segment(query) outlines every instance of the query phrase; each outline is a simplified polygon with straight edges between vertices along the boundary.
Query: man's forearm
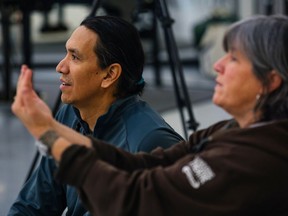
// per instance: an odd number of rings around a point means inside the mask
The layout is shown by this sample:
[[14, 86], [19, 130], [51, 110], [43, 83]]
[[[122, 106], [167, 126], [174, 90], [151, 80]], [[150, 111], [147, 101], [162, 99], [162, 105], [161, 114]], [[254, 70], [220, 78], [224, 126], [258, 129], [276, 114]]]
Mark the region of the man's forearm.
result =
[[52, 155], [54, 159], [59, 162], [64, 151], [73, 144], [81, 145], [89, 148], [92, 147], [91, 142], [89, 138], [62, 124], [53, 119], [51, 124], [47, 125], [47, 127], [42, 127], [38, 129], [37, 130], [37, 135], [36, 137], [38, 141], [40, 147], [41, 145], [41, 149], [45, 149], [46, 154]]
[[55, 130], [59, 136], [64, 138], [72, 143], [81, 145], [85, 145], [87, 147], [92, 147], [90, 139], [86, 136], [83, 135], [79, 133], [73, 129], [68, 127], [67, 126], [60, 123], [55, 120], [54, 119], [52, 126], [53, 124], [53, 130]]

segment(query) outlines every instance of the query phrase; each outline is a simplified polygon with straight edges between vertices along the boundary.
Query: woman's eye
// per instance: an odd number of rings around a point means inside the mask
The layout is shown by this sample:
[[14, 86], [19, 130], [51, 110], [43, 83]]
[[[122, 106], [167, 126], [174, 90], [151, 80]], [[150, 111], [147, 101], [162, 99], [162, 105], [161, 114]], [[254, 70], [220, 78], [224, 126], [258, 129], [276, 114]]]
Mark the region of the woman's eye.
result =
[[232, 56], [231, 57], [231, 61], [236, 61], [238, 59], [236, 57]]
[[236, 61], [237, 59], [237, 58], [234, 54], [230, 54], [230, 60], [232, 61]]

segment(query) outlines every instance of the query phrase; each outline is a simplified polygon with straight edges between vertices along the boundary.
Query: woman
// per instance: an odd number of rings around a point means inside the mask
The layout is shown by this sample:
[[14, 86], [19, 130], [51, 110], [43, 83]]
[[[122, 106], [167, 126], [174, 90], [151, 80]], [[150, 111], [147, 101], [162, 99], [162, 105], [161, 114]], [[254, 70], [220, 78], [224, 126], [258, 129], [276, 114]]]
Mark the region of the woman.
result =
[[143, 153], [132, 155], [100, 141], [80, 135], [53, 120], [50, 110], [37, 96], [32, 88], [31, 81], [32, 72], [24, 67], [18, 82], [17, 93], [12, 109], [34, 137], [40, 141], [50, 154], [59, 164], [57, 178], [61, 181], [77, 187], [83, 202], [93, 215], [204, 215], [288, 215], [288, 189], [286, 185], [288, 178], [288, 129], [288, 18], [283, 16], [258, 16], [233, 24], [224, 37], [224, 48], [227, 54], [214, 64], [217, 75], [213, 102], [235, 117], [231, 120], [220, 122], [204, 130], [198, 131], [191, 135], [188, 142], [182, 142], [166, 150], [159, 148], [148, 154]]

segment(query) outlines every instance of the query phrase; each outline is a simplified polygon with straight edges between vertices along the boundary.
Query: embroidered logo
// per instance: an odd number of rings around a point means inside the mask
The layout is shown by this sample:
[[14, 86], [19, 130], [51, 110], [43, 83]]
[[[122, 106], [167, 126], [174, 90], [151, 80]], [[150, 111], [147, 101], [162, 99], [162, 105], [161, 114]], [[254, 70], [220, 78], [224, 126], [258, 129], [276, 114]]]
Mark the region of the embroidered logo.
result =
[[189, 182], [193, 188], [197, 189], [206, 182], [210, 180], [216, 176], [209, 166], [203, 159], [199, 157], [195, 157], [194, 159], [182, 168], [182, 171], [186, 176]]

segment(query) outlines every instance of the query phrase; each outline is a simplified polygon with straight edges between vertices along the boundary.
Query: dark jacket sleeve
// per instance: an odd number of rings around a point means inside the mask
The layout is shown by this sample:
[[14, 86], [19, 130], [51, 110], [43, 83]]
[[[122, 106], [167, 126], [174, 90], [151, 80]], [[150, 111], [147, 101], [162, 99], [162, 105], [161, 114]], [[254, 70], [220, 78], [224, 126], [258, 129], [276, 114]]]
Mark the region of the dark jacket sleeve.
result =
[[53, 174], [56, 169], [55, 162], [51, 159], [46, 158], [48, 157], [43, 157], [38, 167], [33, 174], [25, 184], [21, 190], [16, 200], [11, 207], [8, 214], [9, 216], [22, 215], [36, 216], [41, 215], [46, 216], [61, 215], [66, 206], [63, 197], [65, 197], [63, 186], [58, 182], [55, 181]]
[[[81, 185], [84, 181], [88, 172], [89, 172], [94, 163], [100, 160], [114, 166], [114, 167], [122, 170], [128, 172], [132, 172], [136, 170], [151, 168], [157, 166], [167, 166], [173, 163], [177, 159], [182, 157], [186, 154], [188, 150], [187, 145], [184, 141], [175, 145], [170, 148], [165, 150], [160, 147], [156, 149], [150, 153], [142, 153], [132, 154], [114, 146], [104, 142], [91, 138], [93, 140], [93, 144], [94, 150], [80, 145], [73, 145], [66, 149], [62, 156], [57, 174], [57, 178], [72, 185]], [[77, 169], [77, 175], [73, 174]]]
[[[210, 168], [201, 157], [193, 154], [187, 154], [172, 164], [165, 161], [170, 157], [163, 156], [161, 161], [158, 157], [155, 158], [163, 163], [171, 164], [168, 166], [154, 166], [150, 169], [136, 169], [130, 172], [116, 167], [98, 158], [91, 149], [87, 149], [85, 154], [83, 148], [75, 145], [66, 151], [60, 164], [58, 176], [59, 179], [78, 188], [82, 200], [85, 205], [93, 215], [125, 215], [146, 216], [189, 215], [193, 215], [193, 210], [195, 215], [220, 215], [218, 214], [211, 214], [213, 212], [210, 208], [210, 214], [206, 211], [201, 212], [207, 203], [201, 200], [204, 196], [209, 197], [209, 191], [203, 187], [199, 188], [201, 184], [209, 183], [215, 176], [215, 171]], [[126, 153], [122, 154], [119, 151], [116, 155], [119, 163], [125, 160], [129, 160], [132, 164], [137, 163], [140, 167], [145, 160], [148, 166], [152, 165], [148, 161], [153, 161], [152, 164], [156, 165], [152, 158], [143, 160], [143, 154], [132, 155], [128, 158]], [[197, 166], [207, 170], [204, 175], [198, 179], [192, 171], [196, 172]], [[89, 165], [89, 168], [84, 171], [82, 167]], [[76, 161], [71, 159], [72, 156], [78, 158]], [[217, 188], [219, 181], [213, 186]], [[223, 181], [223, 186], [228, 182]], [[176, 145], [180, 148], [181, 144]], [[221, 192], [217, 195], [221, 196]], [[213, 203], [213, 200], [208, 201]], [[176, 149], [180, 152], [182, 150]]]
[[[200, 159], [190, 152], [194, 143], [188, 144], [184, 141], [177, 144], [168, 149], [159, 148], [153, 151], [149, 154], [145, 153], [131, 154], [95, 139], [93, 145], [94, 149], [90, 149], [78, 145], [74, 145], [70, 147], [63, 153], [57, 176], [59, 180], [78, 188], [82, 199], [89, 211], [96, 215], [165, 215], [184, 215], [187, 211], [187, 205], [190, 206], [191, 198], [184, 199], [193, 190], [198, 189], [199, 185], [211, 180], [215, 175], [212, 169], [200, 157]], [[189, 178], [192, 172], [188, 165], [194, 161], [197, 170], [197, 166], [203, 166], [207, 171], [201, 181], [196, 178]], [[172, 202], [174, 199], [179, 200], [183, 199], [183, 203]], [[190, 141], [197, 140], [194, 136]], [[175, 212], [178, 204], [180, 209]], [[113, 197], [113, 201], [111, 203], [111, 197]], [[195, 196], [199, 195], [198, 191]], [[198, 134], [197, 136], [202, 137]]]
[[[89, 149], [78, 145], [74, 145], [68, 148], [64, 153], [62, 157], [57, 175], [57, 179], [61, 181], [76, 187], [80, 190], [80, 195], [82, 200], [85, 205], [93, 215], [137, 215], [135, 211], [135, 205], [139, 205], [138, 201], [144, 197], [138, 197], [144, 195], [141, 191], [154, 186], [154, 180], [158, 181], [158, 177], [166, 179], [164, 169], [156, 164], [166, 166], [172, 163], [176, 159], [176, 155], [180, 157], [187, 153], [186, 143], [180, 143], [172, 147], [175, 156], [171, 157], [172, 149], [170, 151], [157, 149], [152, 155], [144, 153], [134, 155], [121, 150], [104, 143], [106, 150], [110, 152], [111, 157], [115, 157], [114, 162], [118, 167], [113, 166], [106, 162], [100, 160], [96, 150]], [[157, 205], [157, 198], [150, 194], [151, 198], [151, 204]], [[145, 171], [141, 168], [154, 167], [153, 169]], [[132, 202], [125, 203], [126, 200], [136, 200]], [[103, 204], [109, 202], [109, 207]], [[111, 197], [115, 200], [111, 204]], [[151, 188], [147, 190], [153, 193]], [[103, 146], [103, 142], [98, 144]], [[120, 208], [123, 212], [119, 212]], [[124, 169], [124, 166], [129, 166]], [[123, 169], [119, 169], [121, 166]]]

